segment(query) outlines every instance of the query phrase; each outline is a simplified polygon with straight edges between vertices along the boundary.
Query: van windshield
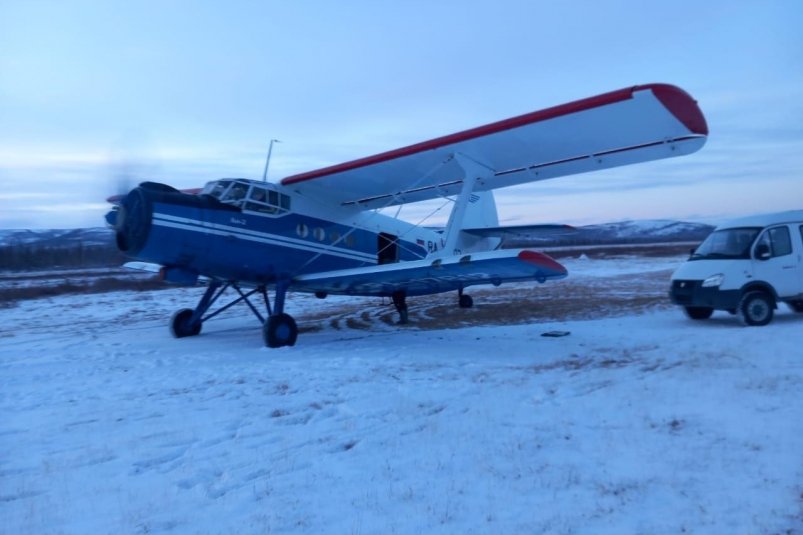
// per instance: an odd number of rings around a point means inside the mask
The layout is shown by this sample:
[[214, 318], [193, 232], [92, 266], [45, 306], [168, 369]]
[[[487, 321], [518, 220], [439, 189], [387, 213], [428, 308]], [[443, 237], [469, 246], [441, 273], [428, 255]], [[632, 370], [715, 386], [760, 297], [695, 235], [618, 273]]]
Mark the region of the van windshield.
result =
[[691, 260], [712, 259], [745, 259], [750, 257], [750, 248], [761, 228], [747, 227], [744, 228], [733, 228], [716, 231], [709, 235], [691, 256]]

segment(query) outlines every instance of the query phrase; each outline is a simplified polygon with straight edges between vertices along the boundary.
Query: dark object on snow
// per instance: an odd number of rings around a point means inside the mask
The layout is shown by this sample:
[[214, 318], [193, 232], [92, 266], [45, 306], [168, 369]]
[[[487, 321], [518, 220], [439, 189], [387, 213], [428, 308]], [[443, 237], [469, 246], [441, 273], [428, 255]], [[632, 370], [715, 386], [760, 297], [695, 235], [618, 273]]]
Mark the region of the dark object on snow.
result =
[[542, 337], [562, 337], [570, 335], [570, 331], [550, 331], [541, 334]]

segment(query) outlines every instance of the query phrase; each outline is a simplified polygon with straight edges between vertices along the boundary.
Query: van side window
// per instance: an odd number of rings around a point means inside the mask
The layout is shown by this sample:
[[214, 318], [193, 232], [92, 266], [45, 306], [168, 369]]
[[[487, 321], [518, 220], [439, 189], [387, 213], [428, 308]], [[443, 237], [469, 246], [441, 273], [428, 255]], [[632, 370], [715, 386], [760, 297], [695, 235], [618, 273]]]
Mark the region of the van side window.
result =
[[792, 253], [791, 237], [788, 228], [784, 226], [769, 229], [763, 234], [757, 244], [764, 244], [770, 246], [771, 256], [774, 257], [778, 257], [787, 255]]

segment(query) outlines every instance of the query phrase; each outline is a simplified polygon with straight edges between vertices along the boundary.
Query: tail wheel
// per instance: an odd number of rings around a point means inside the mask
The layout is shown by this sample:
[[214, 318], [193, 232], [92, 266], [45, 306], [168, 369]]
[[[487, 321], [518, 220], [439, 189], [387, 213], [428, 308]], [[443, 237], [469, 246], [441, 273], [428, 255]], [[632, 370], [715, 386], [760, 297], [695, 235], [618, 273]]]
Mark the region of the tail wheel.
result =
[[263, 336], [266, 346], [272, 348], [295, 345], [298, 333], [298, 329], [295, 321], [290, 315], [282, 313], [274, 315], [268, 317], [263, 326]]
[[461, 294], [459, 297], [459, 307], [462, 308], [472, 308], [473, 306], [473, 300], [471, 296], [466, 294]]
[[198, 335], [201, 331], [202, 325], [200, 322], [192, 324], [191, 321], [194, 311], [191, 309], [181, 309], [174, 314], [171, 320], [170, 327], [171, 333], [175, 338], [179, 338]]
[[762, 291], [753, 291], [747, 293], [743, 296], [739, 306], [739, 310], [741, 314], [742, 320], [746, 325], [753, 326], [761, 326], [769, 324], [773, 318], [775, 305], [774, 300], [770, 295]]

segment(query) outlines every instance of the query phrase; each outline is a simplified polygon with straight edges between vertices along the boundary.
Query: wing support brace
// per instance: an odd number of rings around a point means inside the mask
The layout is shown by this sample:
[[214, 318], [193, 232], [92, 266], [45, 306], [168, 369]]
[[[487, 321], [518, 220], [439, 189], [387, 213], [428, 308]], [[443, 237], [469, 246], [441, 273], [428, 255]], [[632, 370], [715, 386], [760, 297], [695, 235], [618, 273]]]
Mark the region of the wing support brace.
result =
[[445, 256], [462, 254], [461, 250], [456, 247], [460, 233], [464, 227], [464, 221], [467, 207], [477, 182], [494, 176], [494, 170], [460, 153], [454, 153], [454, 159], [464, 171], [464, 176], [461, 190], [452, 209], [446, 228], [446, 235], [441, 254]]

